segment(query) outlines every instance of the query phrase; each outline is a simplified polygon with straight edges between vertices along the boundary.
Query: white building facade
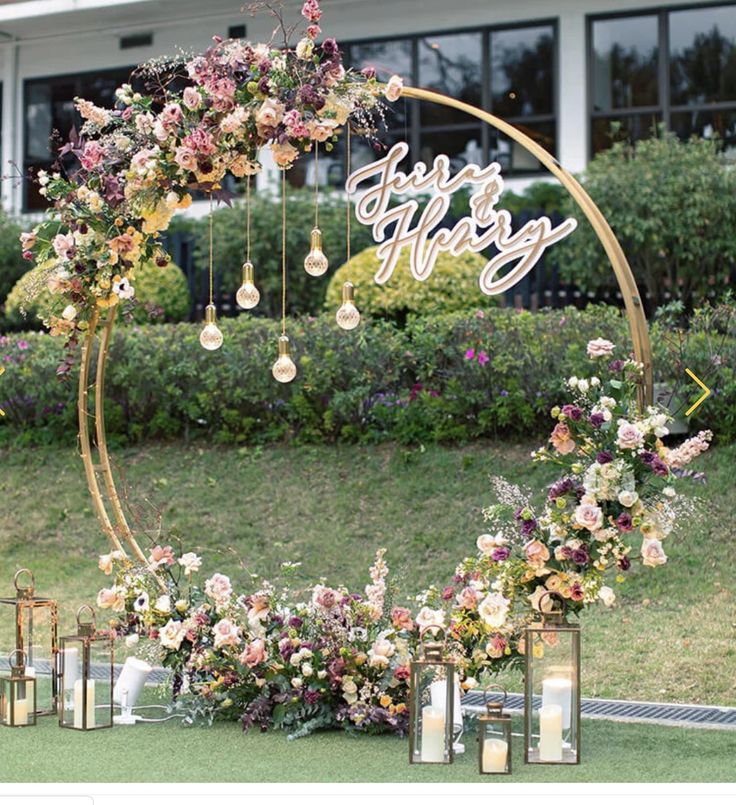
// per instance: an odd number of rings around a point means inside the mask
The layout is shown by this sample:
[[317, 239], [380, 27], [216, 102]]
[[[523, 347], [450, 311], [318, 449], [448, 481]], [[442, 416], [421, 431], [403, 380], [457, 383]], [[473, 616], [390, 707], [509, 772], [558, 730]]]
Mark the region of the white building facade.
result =
[[[522, 0], [510, 4], [487, 0], [324, 0], [323, 32], [339, 40], [347, 63], [359, 68], [373, 63], [382, 78], [396, 71], [410, 84], [436, 89], [475, 104], [513, 122], [550, 150], [568, 170], [582, 171], [592, 154], [611, 143], [611, 123], [620, 126], [616, 136], [638, 139], [661, 123], [682, 135], [719, 136], [728, 152], [736, 152], [736, 4], [674, 0], [664, 5], [638, 0]], [[0, 51], [2, 203], [11, 214], [37, 211], [43, 204], [30, 183], [14, 180], [13, 175], [51, 163], [49, 140], [55, 130], [65, 139], [74, 121], [73, 99], [77, 94], [109, 106], [113, 92], [135, 65], [162, 55], [205, 50], [213, 35], [243, 37], [253, 41], [269, 41], [275, 22], [268, 16], [241, 14], [242, 0], [29, 0], [0, 0]], [[499, 160], [512, 183], [544, 177], [535, 161], [489, 128], [443, 107], [400, 102], [389, 120], [384, 142], [409, 141], [412, 159], [430, 161], [434, 153], [447, 152], [455, 162]], [[298, 24], [300, 2], [285, 3], [289, 18]], [[307, 179], [295, 169], [291, 180], [298, 185]], [[338, 170], [328, 180], [338, 184], [342, 176]]]

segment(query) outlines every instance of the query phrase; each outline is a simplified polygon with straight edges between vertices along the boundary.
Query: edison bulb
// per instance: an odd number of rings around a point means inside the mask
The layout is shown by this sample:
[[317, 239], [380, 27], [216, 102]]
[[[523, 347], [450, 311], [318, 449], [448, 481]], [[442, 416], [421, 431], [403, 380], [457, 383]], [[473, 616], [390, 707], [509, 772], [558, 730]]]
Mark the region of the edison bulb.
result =
[[207, 350], [212, 351], [219, 349], [222, 345], [223, 341], [223, 335], [216, 323], [216, 309], [214, 304], [208, 304], [205, 310], [205, 325], [200, 334], [200, 343], [203, 348]]
[[277, 359], [272, 368], [272, 373], [275, 380], [282, 383], [289, 383], [295, 379], [297, 372], [297, 367], [291, 357], [289, 340], [286, 335], [282, 335], [279, 339], [279, 354]]
[[236, 294], [236, 300], [239, 306], [244, 309], [251, 309], [257, 306], [260, 299], [260, 293], [254, 283], [254, 269], [251, 261], [246, 261], [242, 267], [242, 283]]
[[322, 233], [316, 226], [311, 233], [311, 240], [310, 251], [305, 259], [304, 264], [305, 271], [311, 276], [316, 277], [323, 275], [327, 270], [329, 266], [329, 262], [322, 250]]
[[342, 295], [342, 303], [336, 314], [336, 320], [339, 327], [345, 330], [353, 330], [360, 324], [360, 313], [354, 303], [354, 287], [352, 283], [347, 282], [343, 284]]

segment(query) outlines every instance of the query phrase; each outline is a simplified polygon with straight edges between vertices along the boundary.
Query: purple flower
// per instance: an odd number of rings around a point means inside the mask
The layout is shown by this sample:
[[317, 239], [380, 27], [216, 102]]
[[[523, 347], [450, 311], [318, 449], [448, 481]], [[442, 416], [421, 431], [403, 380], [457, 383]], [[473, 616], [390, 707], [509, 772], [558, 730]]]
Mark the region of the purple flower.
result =
[[623, 556], [618, 562], [618, 568], [623, 571], [629, 570], [631, 566], [631, 562], [627, 556]]
[[584, 565], [588, 563], [589, 557], [585, 548], [581, 546], [580, 548], [576, 549], [572, 552], [572, 559], [576, 564], [580, 565]]
[[574, 486], [572, 479], [566, 477], [559, 480], [550, 486], [549, 498], [554, 500], [555, 499], [563, 496], [573, 490]]
[[500, 392], [500, 396], [503, 397], [507, 397], [509, 396], [509, 392], [507, 390], [503, 389]]
[[605, 421], [604, 415], [599, 412], [594, 412], [588, 417], [588, 421], [593, 428], [599, 429]]
[[661, 477], [666, 477], [669, 473], [668, 467], [660, 458], [655, 456], [652, 461], [650, 466], [653, 472], [657, 475]]
[[490, 360], [490, 359], [485, 351], [479, 351], [477, 358], [479, 365], [483, 366], [487, 364]]
[[596, 457], [597, 464], [603, 465], [609, 463], [613, 462], [613, 456], [611, 452], [607, 450], [599, 452]]
[[325, 56], [331, 58], [339, 53], [339, 49], [336, 40], [333, 38], [328, 38], [323, 41], [322, 46], [322, 50]]
[[304, 696], [304, 700], [306, 704], [311, 705], [316, 703], [320, 699], [321, 693], [319, 690], [312, 690], [310, 689], [305, 692]]
[[578, 421], [581, 419], [583, 411], [578, 405], [567, 404], [562, 407], [561, 412], [568, 418], [574, 421]]
[[360, 71], [363, 76], [367, 79], [372, 79], [376, 78], [377, 72], [375, 67], [371, 66], [367, 66]]
[[28, 349], [30, 345], [27, 341], [23, 340], [19, 340], [16, 345], [19, 350], [23, 351]]
[[475, 350], [471, 348], [466, 351], [464, 356], [466, 360], [473, 360], [475, 357]]
[[624, 361], [620, 359], [617, 359], [610, 362], [608, 366], [609, 371], [614, 372], [621, 372], [625, 366]]
[[616, 520], [616, 524], [619, 529], [623, 532], [629, 532], [633, 530], [633, 524], [631, 516], [626, 512], [620, 514]]
[[654, 453], [650, 451], [643, 451], [639, 453], [639, 457], [643, 463], [648, 465], [652, 463], [656, 457]]
[[288, 625], [293, 628], [297, 629], [301, 627], [303, 623], [302, 619], [296, 616], [289, 617]]
[[528, 519], [522, 520], [520, 528], [520, 532], [523, 536], [527, 537], [533, 534], [537, 527], [537, 522], [535, 518]]
[[497, 562], [505, 561], [510, 555], [510, 549], [506, 547], [497, 547], [492, 551], [491, 556], [492, 559]]

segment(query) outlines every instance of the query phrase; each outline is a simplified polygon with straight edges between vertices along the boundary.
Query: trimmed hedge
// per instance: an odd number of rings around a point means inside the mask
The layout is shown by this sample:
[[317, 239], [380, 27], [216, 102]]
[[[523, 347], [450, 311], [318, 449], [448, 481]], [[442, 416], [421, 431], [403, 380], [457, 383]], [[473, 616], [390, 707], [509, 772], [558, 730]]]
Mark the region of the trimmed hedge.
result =
[[[331, 316], [293, 321], [288, 327], [300, 371], [295, 382], [285, 387], [271, 378], [278, 331], [277, 323], [245, 316], [221, 322], [226, 344], [216, 353], [205, 352], [198, 344], [199, 326], [190, 324], [132, 326], [115, 331], [108, 370], [107, 431], [113, 440], [132, 442], [148, 438], [205, 437], [214, 442], [253, 444], [289, 440], [301, 443], [345, 441], [363, 443], [392, 440], [402, 443], [459, 442], [478, 437], [525, 437], [547, 433], [549, 408], [559, 400], [562, 380], [570, 374], [591, 374], [584, 347], [589, 339], [602, 335], [625, 347], [628, 343], [627, 322], [614, 307], [592, 306], [585, 310], [547, 311], [535, 314], [498, 308], [481, 316], [454, 314], [411, 321], [403, 331], [384, 321], [368, 321], [352, 334], [339, 331]], [[54, 374], [62, 352], [60, 342], [43, 333], [0, 338], [0, 359], [8, 369], [0, 380], [0, 405], [7, 413], [0, 423], [0, 441], [28, 443], [57, 441], [72, 444], [76, 435], [75, 380], [60, 382]], [[712, 398], [699, 408], [692, 427], [711, 426], [723, 440], [736, 438], [736, 328], [732, 317], [720, 325], [704, 314], [696, 314], [679, 365], [672, 352], [680, 342], [658, 325], [654, 327], [655, 368], [684, 377], [683, 364], [707, 380], [714, 378], [713, 342], [722, 340], [719, 375]], [[689, 382], [685, 387], [696, 398], [699, 391]]]

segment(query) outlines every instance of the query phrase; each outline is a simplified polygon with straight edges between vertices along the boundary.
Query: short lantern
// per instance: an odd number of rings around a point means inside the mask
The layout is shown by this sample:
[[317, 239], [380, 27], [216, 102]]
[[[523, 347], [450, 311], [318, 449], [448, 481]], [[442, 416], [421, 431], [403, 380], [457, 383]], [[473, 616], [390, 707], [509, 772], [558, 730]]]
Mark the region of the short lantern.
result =
[[36, 724], [37, 703], [36, 698], [37, 689], [35, 676], [29, 675], [24, 652], [15, 649], [9, 656], [10, 676], [0, 676], [0, 723], [6, 726], [15, 727], [32, 726]]
[[564, 599], [556, 593], [545, 593], [540, 598], [541, 621], [528, 625], [525, 635], [525, 762], [530, 763], [555, 764], [576, 764], [580, 762], [580, 626], [567, 621], [565, 615], [566, 604]]
[[12, 648], [23, 653], [25, 657], [25, 672], [28, 676], [37, 678], [35, 711], [37, 715], [56, 713], [58, 686], [57, 663], [58, 645], [57, 641], [58, 619], [57, 603], [53, 599], [35, 596], [35, 581], [33, 573], [25, 567], [16, 572], [14, 579], [15, 596], [0, 599], [0, 603], [12, 607], [14, 620], [14, 644]]
[[[60, 667], [63, 701], [60, 705], [60, 727], [86, 731], [113, 727], [113, 684], [114, 640], [109, 632], [97, 630], [94, 610], [85, 604], [77, 613], [77, 634], [60, 638]], [[82, 619], [85, 612], [89, 615], [89, 620]]]
[[[484, 702], [487, 712], [478, 718], [479, 770], [480, 774], [511, 774], [512, 727], [511, 716], [503, 711], [507, 696], [506, 690], [500, 685], [492, 685], [485, 691]], [[494, 689], [501, 691], [503, 698], [489, 700], [488, 695]]]
[[454, 661], [445, 657], [445, 634], [443, 628], [431, 626], [423, 630], [420, 638], [419, 657], [411, 662], [410, 671], [409, 740], [410, 763], [433, 763], [448, 764], [453, 762], [455, 685], [456, 669]]

